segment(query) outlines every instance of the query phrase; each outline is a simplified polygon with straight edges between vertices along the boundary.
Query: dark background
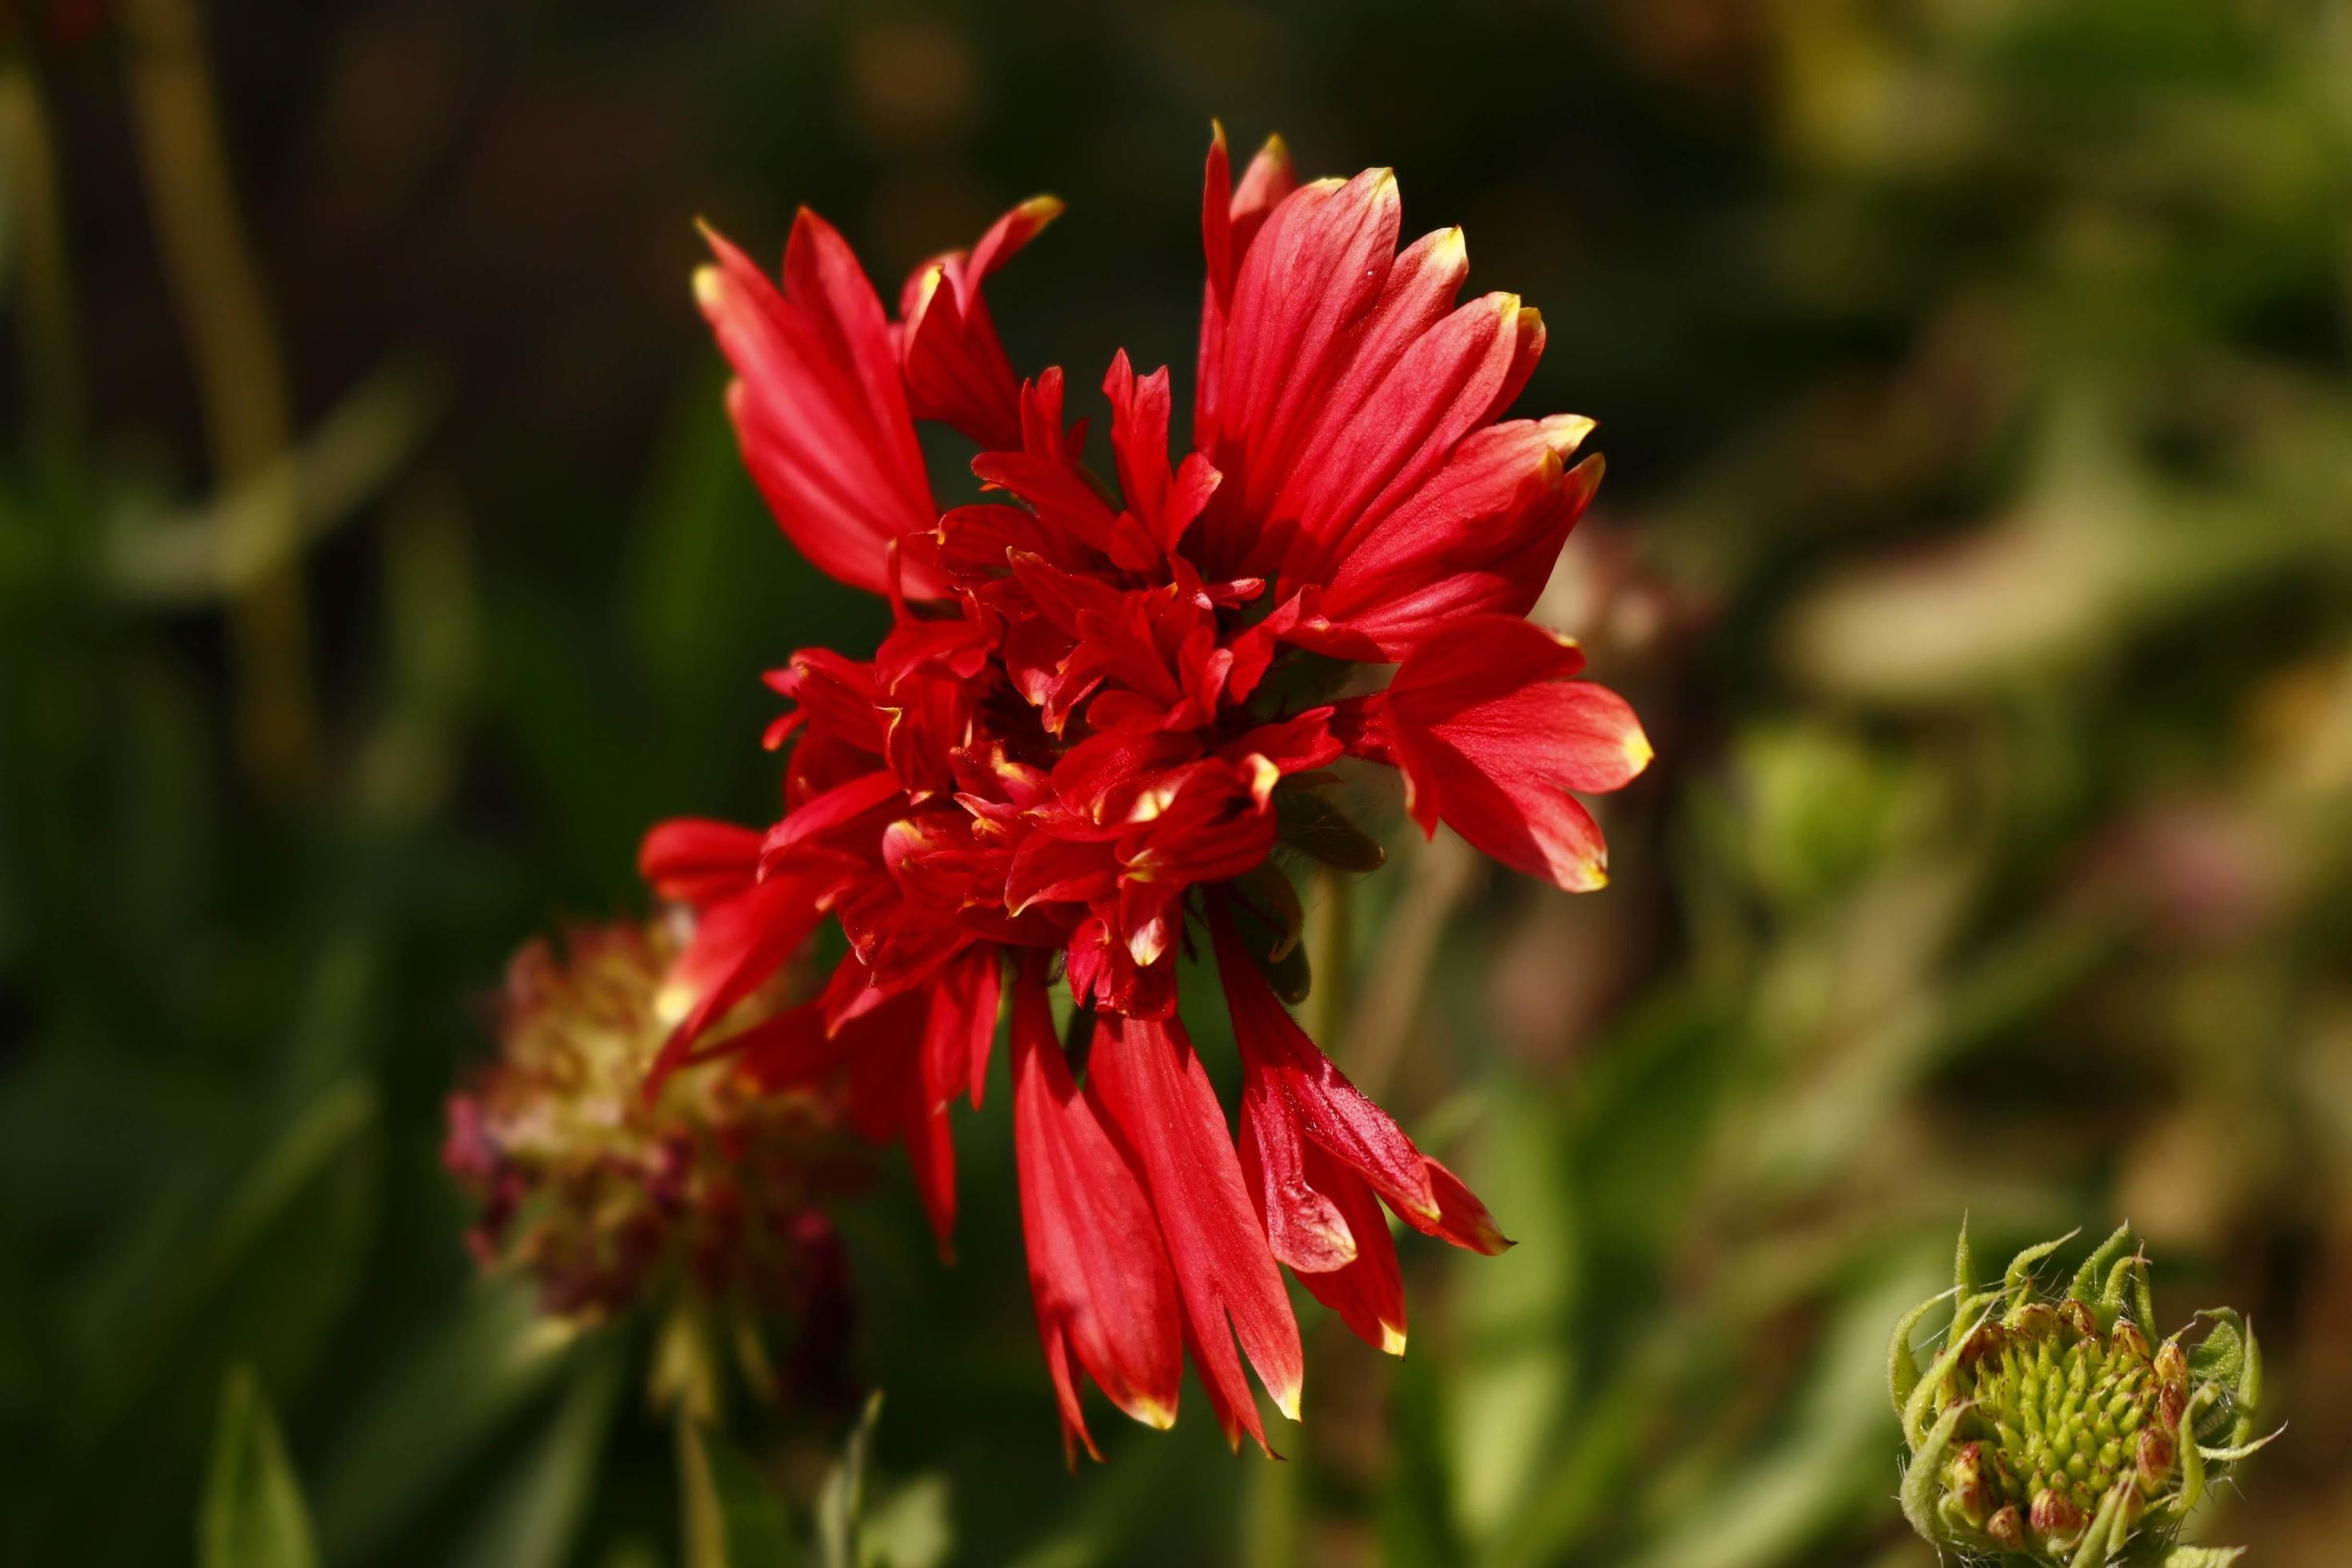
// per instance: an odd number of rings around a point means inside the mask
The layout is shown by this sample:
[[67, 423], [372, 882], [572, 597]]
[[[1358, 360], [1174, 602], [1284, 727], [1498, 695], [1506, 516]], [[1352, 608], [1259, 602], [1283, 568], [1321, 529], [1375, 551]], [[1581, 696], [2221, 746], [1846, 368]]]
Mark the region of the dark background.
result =
[[[1937, 1288], [1964, 1209], [1985, 1258], [2070, 1227], [2139, 1224], [2168, 1316], [2231, 1301], [2254, 1315], [2287, 1433], [2206, 1522], [2268, 1563], [2331, 1562], [2352, 1521], [2352, 16], [2340, 5], [2179, 0], [1208, 5], [380, 5], [8, 0], [0, 308], [0, 1554], [23, 1563], [169, 1561], [187, 1553], [226, 1368], [250, 1364], [278, 1411], [328, 1562], [665, 1563], [677, 1550], [670, 1436], [642, 1399], [641, 1328], [559, 1344], [473, 1273], [437, 1150], [443, 1094], [487, 1048], [478, 1005], [517, 942], [562, 920], [637, 910], [635, 838], [663, 815], [772, 816], [760, 671], [805, 643], [870, 647], [883, 615], [798, 562], [739, 469], [688, 280], [699, 214], [772, 261], [801, 202], [841, 225], [882, 287], [1041, 189], [1070, 211], [990, 289], [1017, 366], [1067, 365], [1083, 412], [1115, 347], [1189, 378], [1209, 117], [1244, 148], [1279, 129], [1307, 175], [1393, 163], [1412, 231], [1462, 223], [1475, 279], [1541, 306], [1551, 345], [1521, 408], [1595, 416], [1610, 478], [1541, 609], [1644, 714], [1662, 760], [1606, 809], [1615, 885], [1573, 900], [1409, 839], [1361, 891], [1354, 994], [1322, 999], [1332, 1052], [1475, 1184], [1522, 1247], [1494, 1262], [1409, 1245], [1413, 1353], [1389, 1363], [1309, 1307], [1308, 1418], [1279, 1467], [1227, 1458], [1199, 1400], [1169, 1436], [1097, 1419], [1112, 1463], [1066, 1479], [1030, 1320], [1003, 1109], [965, 1120], [961, 1262], [937, 1263], [898, 1164], [845, 1215], [858, 1279], [853, 1377], [885, 1388], [872, 1550], [897, 1562], [1924, 1563], [1893, 1510], [1897, 1437], [1880, 1380], [1893, 1318]], [[805, 1410], [761, 1458], [804, 1503], [845, 1417]]]

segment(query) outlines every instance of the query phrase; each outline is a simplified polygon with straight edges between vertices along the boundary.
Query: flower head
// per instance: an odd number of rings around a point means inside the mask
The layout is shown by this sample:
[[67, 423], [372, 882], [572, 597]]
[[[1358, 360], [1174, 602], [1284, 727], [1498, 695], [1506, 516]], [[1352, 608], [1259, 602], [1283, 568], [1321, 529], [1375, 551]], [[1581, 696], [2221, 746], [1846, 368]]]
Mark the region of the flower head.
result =
[[[891, 598], [895, 624], [870, 661], [804, 648], [767, 679], [789, 705], [766, 743], [789, 749], [781, 816], [763, 830], [686, 819], [655, 828], [641, 860], [656, 889], [700, 915], [676, 972], [691, 1002], [653, 1079], [721, 1052], [763, 1083], [845, 1083], [850, 1119], [873, 1138], [903, 1140], [943, 1248], [956, 1214], [950, 1101], [979, 1102], [1006, 989], [1025, 1231], [1041, 1331], [1070, 1447], [1092, 1448], [1077, 1394], [1079, 1370], [1139, 1420], [1167, 1424], [1188, 1352], [1230, 1438], [1264, 1436], [1242, 1362], [1295, 1414], [1301, 1362], [1282, 1265], [1376, 1346], [1403, 1348], [1402, 1287], [1381, 1206], [1415, 1228], [1482, 1252], [1506, 1246], [1486, 1210], [1338, 1071], [1282, 1008], [1300, 994], [1296, 898], [1276, 848], [1362, 871], [1379, 850], [1330, 798], [1331, 770], [1350, 759], [1397, 769], [1423, 830], [1444, 821], [1498, 859], [1573, 890], [1605, 880], [1602, 836], [1578, 797], [1622, 786], [1651, 755], [1630, 708], [1580, 675], [1575, 646], [1524, 620], [1601, 477], [1580, 416], [1505, 419], [1545, 344], [1539, 314], [1505, 293], [1456, 303], [1468, 267], [1459, 229], [1400, 246], [1401, 200], [1388, 171], [1299, 185], [1276, 140], [1234, 181], [1221, 130], [1208, 153], [1202, 215], [1206, 274], [1189, 447], [1171, 456], [1172, 384], [1115, 353], [1103, 379], [1114, 485], [1087, 468], [1061, 369], [1017, 381], [982, 298], [985, 279], [1061, 210], [1047, 197], [1015, 207], [972, 247], [919, 268], [891, 320], [837, 233], [803, 210], [787, 244], [780, 288], [721, 238], [696, 289], [737, 377], [727, 396], [747, 463], [787, 534], [828, 574]], [[1213, 951], [1240, 1039], [1245, 1084], [1239, 1149], [1176, 1009], [1179, 960]], [[801, 1005], [714, 1047], [709, 1030], [834, 920], [848, 952]], [[916, 437], [917, 420], [944, 421], [978, 441], [982, 500], [939, 510]], [[1066, 1035], [1054, 1026], [1055, 985], [1071, 998]]]
[[591, 1321], [621, 1312], [661, 1285], [683, 1282], [713, 1298], [767, 1310], [798, 1310], [835, 1281], [838, 1243], [817, 1197], [833, 1181], [832, 1107], [815, 1092], [773, 1093], [735, 1071], [677, 1077], [648, 1098], [644, 1079], [676, 1019], [665, 1015], [661, 993], [679, 944], [666, 922], [576, 927], [561, 950], [540, 939], [513, 957], [498, 1006], [499, 1057], [448, 1101], [444, 1163], [479, 1207], [470, 1242], [486, 1267], [523, 1272], [537, 1282], [545, 1311]]
[[1951, 1326], [1941, 1352], [1923, 1374], [1912, 1351], [1912, 1334], [1940, 1296], [1905, 1316], [1890, 1350], [1890, 1389], [1910, 1453], [1901, 1498], [1906, 1517], [1925, 1539], [1964, 1558], [2001, 1553], [2085, 1568], [2119, 1560], [2154, 1561], [2214, 1481], [2270, 1439], [2253, 1437], [2261, 1389], [2261, 1356], [2250, 1326], [2228, 1309], [2200, 1314], [2207, 1326], [2193, 1347], [2179, 1333], [2156, 1342], [2147, 1264], [2125, 1226], [2084, 1261], [2063, 1295], [2043, 1295], [2033, 1270], [2068, 1238], [2027, 1248], [2012, 1261], [1997, 1287], [1975, 1289], [1966, 1233], [1961, 1234]]

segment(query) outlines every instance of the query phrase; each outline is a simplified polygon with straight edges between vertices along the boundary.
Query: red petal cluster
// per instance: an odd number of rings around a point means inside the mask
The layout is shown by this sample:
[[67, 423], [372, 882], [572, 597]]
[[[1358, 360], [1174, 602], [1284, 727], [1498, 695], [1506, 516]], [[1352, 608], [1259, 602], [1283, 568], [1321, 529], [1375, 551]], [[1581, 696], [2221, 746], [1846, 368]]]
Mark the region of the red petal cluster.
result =
[[[1039, 1325], [1070, 1446], [1093, 1448], [1077, 1398], [1080, 1370], [1130, 1415], [1166, 1426], [1188, 1352], [1230, 1437], [1265, 1437], [1241, 1361], [1295, 1414], [1301, 1352], [1278, 1262], [1376, 1346], [1402, 1350], [1403, 1294], [1382, 1204], [1412, 1227], [1483, 1252], [1506, 1245], [1478, 1201], [1349, 1084], [1291, 1019], [1259, 969], [1286, 945], [1269, 858], [1296, 813], [1347, 756], [1399, 768], [1423, 828], [1444, 821], [1500, 860], [1572, 889], [1603, 881], [1602, 838], [1576, 795], [1619, 788], [1650, 755], [1627, 704], [1580, 679], [1576, 648], [1524, 620], [1601, 475], [1598, 457], [1570, 465], [1591, 422], [1572, 416], [1502, 421], [1543, 350], [1542, 319], [1508, 294], [1455, 303], [1467, 272], [1458, 229], [1400, 246], [1398, 188], [1387, 171], [1298, 186], [1277, 140], [1234, 183], [1221, 131], [1210, 148], [1202, 213], [1207, 269], [1190, 450], [1171, 460], [1171, 377], [1114, 358], [1104, 382], [1115, 488], [1088, 469], [1060, 369], [1017, 381], [982, 297], [985, 280], [1061, 210], [1049, 197], [1013, 209], [974, 247], [918, 268], [891, 321], [840, 236], [806, 210], [795, 221], [778, 287], [720, 237], [697, 292], [737, 375], [727, 397], [749, 468], [793, 542], [836, 579], [891, 596], [895, 626], [868, 662], [803, 649], [767, 679], [791, 705], [766, 742], [790, 750], [782, 817], [764, 831], [684, 820], [656, 828], [642, 858], [656, 889], [699, 914], [676, 976], [691, 1001], [658, 1071], [723, 1048], [776, 1086], [840, 1076], [863, 1131], [904, 1141], [943, 1247], [955, 1217], [949, 1102], [981, 1090], [1007, 981], [1023, 1209]], [[1209, 932], [1242, 1049], [1244, 1085], [1238, 1146], [1174, 1006], [1187, 931]], [[831, 916], [848, 952], [802, 1006], [705, 1047], [703, 1036], [804, 947]], [[916, 440], [917, 419], [946, 422], [978, 442], [982, 500], [940, 510]], [[1066, 1042], [1048, 998], [1060, 980], [1076, 1005]]]

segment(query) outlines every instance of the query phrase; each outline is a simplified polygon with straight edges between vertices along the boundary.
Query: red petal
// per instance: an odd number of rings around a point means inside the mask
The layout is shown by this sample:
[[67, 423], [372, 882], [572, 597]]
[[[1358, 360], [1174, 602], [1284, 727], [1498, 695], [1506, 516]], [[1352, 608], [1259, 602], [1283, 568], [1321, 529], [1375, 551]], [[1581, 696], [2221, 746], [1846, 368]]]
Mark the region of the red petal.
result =
[[1570, 532], [1587, 509], [1602, 474], [1598, 454], [1565, 470], [1560, 461], [1590, 423], [1571, 416], [1556, 416], [1539, 423], [1521, 422], [1484, 431], [1465, 441], [1433, 480], [1352, 544], [1318, 603], [1326, 626], [1293, 633], [1291, 640], [1335, 656], [1400, 660], [1436, 633], [1473, 615], [1523, 617], [1539, 597]]
[[1102, 1019], [1090, 1056], [1090, 1079], [1114, 1125], [1135, 1152], [1174, 1268], [1187, 1326], [1203, 1375], [1233, 1443], [1244, 1429], [1264, 1447], [1263, 1428], [1234, 1348], [1234, 1335], [1280, 1409], [1296, 1419], [1304, 1366], [1297, 1325], [1213, 1091], [1179, 1023]]
[[[1245, 1104], [1261, 1106], [1265, 1116], [1286, 1112], [1305, 1138], [1340, 1167], [1365, 1181], [1409, 1225], [1459, 1246], [1491, 1254], [1509, 1247], [1482, 1204], [1441, 1163], [1423, 1155], [1387, 1114], [1353, 1087], [1291, 1017], [1245, 952], [1222, 912], [1210, 920], [1219, 969], [1244, 1065]], [[1362, 1258], [1368, 1233], [1359, 1215], [1349, 1211], [1344, 1183], [1316, 1174], [1320, 1168], [1309, 1153], [1299, 1160], [1300, 1179], [1337, 1204]], [[1402, 1331], [1401, 1307], [1392, 1322]]]
[[801, 804], [770, 829], [762, 845], [763, 862], [772, 865], [802, 843], [839, 827], [897, 799], [902, 794], [899, 780], [888, 771], [878, 771], [856, 776], [825, 790]]
[[1066, 1444], [1075, 1439], [1100, 1458], [1087, 1430], [1069, 1363], [1073, 1356], [1118, 1408], [1148, 1425], [1164, 1428], [1175, 1419], [1181, 1372], [1181, 1342], [1176, 1291], [1160, 1234], [1137, 1171], [1106, 1129], [1094, 1095], [1077, 1090], [1055, 1039], [1045, 985], [1034, 968], [1015, 982], [1012, 1031], [1016, 1142], [1024, 1232], [1039, 1330], [1055, 1384]]
[[1333, 1203], [1349, 1228], [1356, 1248], [1353, 1259], [1335, 1271], [1299, 1274], [1300, 1282], [1318, 1300], [1339, 1314], [1353, 1332], [1369, 1344], [1391, 1355], [1404, 1353], [1407, 1321], [1403, 1286], [1394, 1242], [1372, 1186], [1316, 1143], [1304, 1142], [1304, 1178]]
[[1336, 389], [1319, 437], [1274, 506], [1275, 516], [1297, 519], [1298, 534], [1285, 563], [1285, 577], [1324, 582], [1331, 565], [1345, 558], [1349, 544], [1424, 484], [1469, 433], [1488, 423], [1497, 395], [1514, 374], [1537, 315], [1510, 295], [1490, 295], [1465, 305], [1415, 338], [1392, 367], [1373, 381], [1358, 371], [1369, 355], [1360, 353], [1345, 386]]
[[679, 818], [658, 824], [646, 834], [639, 852], [639, 870], [659, 897], [699, 905], [747, 889], [756, 878], [761, 836], [754, 830], [730, 824], [699, 818]]
[[1256, 1073], [1244, 1081], [1238, 1152], [1245, 1183], [1253, 1194], [1275, 1258], [1302, 1275], [1332, 1272], [1355, 1262], [1359, 1248], [1347, 1218], [1331, 1197], [1307, 1175], [1307, 1142], [1270, 1076]]
[[806, 1085], [820, 1080], [840, 1067], [845, 1053], [845, 1043], [828, 1033], [823, 1008], [814, 1002], [787, 1010], [723, 1041], [717, 1050], [736, 1056], [741, 1070], [764, 1090], [772, 1091]]
[[931, 1005], [926, 1028], [923, 1077], [934, 1108], [942, 1107], [956, 1095], [968, 1093], [975, 1110], [980, 1107], [984, 1072], [996, 1028], [1001, 984], [1001, 968], [995, 946], [978, 943], [940, 973], [931, 983]]
[[1402, 1213], [1430, 1220], [1438, 1211], [1423, 1155], [1390, 1117], [1352, 1085], [1290, 1016], [1238, 942], [1228, 921], [1219, 914], [1211, 922], [1219, 971], [1244, 1065], [1245, 1096], [1275, 1097], [1297, 1121], [1303, 1131], [1376, 1184]]
[[646, 1077], [646, 1094], [656, 1094], [668, 1075], [683, 1063], [698, 1038], [781, 968], [814, 930], [835, 889], [831, 873], [818, 877], [781, 877], [753, 885], [740, 895], [712, 903], [698, 913], [693, 936], [671, 966], [670, 984], [683, 987], [695, 1001], [668, 1038]]
[[[803, 208], [788, 244], [781, 292], [742, 253], [714, 232], [706, 231], [719, 264], [697, 273], [696, 293], [738, 378], [727, 397], [747, 466], [786, 533], [820, 569], [854, 586], [878, 593], [885, 589], [887, 542], [929, 527], [936, 513], [881, 305], [840, 235]], [[913, 573], [908, 591], [929, 597], [940, 591], [935, 574]]]
[[1269, 536], [1264, 523], [1295, 458], [1315, 436], [1329, 389], [1344, 372], [1394, 260], [1400, 208], [1393, 176], [1374, 169], [1346, 184], [1322, 182], [1293, 192], [1273, 213], [1240, 266], [1220, 371], [1216, 436], [1206, 452], [1225, 479], [1202, 521], [1203, 562], [1214, 575], [1252, 574], [1279, 560], [1281, 542]]
[[1622, 699], [1600, 687], [1567, 679], [1583, 662], [1576, 647], [1522, 620], [1480, 616], [1454, 625], [1424, 642], [1402, 666], [1384, 700], [1384, 732], [1407, 779], [1410, 808], [1426, 830], [1442, 818], [1489, 856], [1573, 891], [1605, 884], [1605, 846], [1588, 812], [1566, 792], [1601, 793], [1620, 787], [1643, 769], [1652, 753], [1636, 719]]
[[1449, 1169], [1435, 1160], [1426, 1161], [1432, 1185], [1440, 1211], [1434, 1223], [1420, 1223], [1410, 1213], [1400, 1215], [1423, 1232], [1490, 1257], [1508, 1249], [1514, 1244], [1503, 1236], [1486, 1207]]

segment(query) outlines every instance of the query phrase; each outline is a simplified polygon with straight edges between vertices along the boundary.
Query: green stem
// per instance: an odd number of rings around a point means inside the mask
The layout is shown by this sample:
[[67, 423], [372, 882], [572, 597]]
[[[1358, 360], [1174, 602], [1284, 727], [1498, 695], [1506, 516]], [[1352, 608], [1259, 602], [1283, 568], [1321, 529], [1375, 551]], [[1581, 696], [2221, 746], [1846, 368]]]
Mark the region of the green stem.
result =
[[206, 426], [215, 483], [224, 490], [252, 490], [260, 502], [237, 513], [241, 525], [219, 541], [225, 558], [281, 562], [259, 576], [231, 605], [231, 649], [236, 666], [239, 746], [250, 777], [281, 797], [300, 791], [316, 774], [318, 744], [310, 668], [309, 626], [294, 543], [299, 518], [293, 467], [284, 459], [290, 447], [290, 418], [285, 376], [258, 271], [238, 216], [198, 16], [191, 0], [125, 0], [121, 9], [132, 120], [168, 281], [188, 340]]

